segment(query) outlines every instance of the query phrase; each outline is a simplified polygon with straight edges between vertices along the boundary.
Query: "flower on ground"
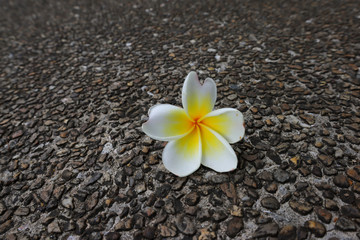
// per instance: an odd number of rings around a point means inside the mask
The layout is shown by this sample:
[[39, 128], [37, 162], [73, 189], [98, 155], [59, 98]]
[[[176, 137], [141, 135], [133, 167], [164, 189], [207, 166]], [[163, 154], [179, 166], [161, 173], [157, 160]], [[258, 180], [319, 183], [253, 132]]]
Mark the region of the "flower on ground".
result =
[[142, 129], [151, 138], [162, 141], [169, 141], [164, 150], [162, 156], [164, 166], [171, 172], [178, 176], [186, 176], [191, 174], [197, 170], [201, 164], [218, 172], [226, 172], [236, 169], [238, 161], [235, 153], [229, 143], [235, 143], [239, 141], [243, 138], [245, 131], [243, 116], [241, 112], [232, 108], [224, 108], [213, 111], [217, 96], [216, 84], [212, 79], [208, 78], [201, 84], [195, 72], [190, 72], [186, 78], [184, 84], [182, 91], [182, 108], [168, 104], [162, 104], [153, 106], [149, 111], [149, 120], [143, 124]]

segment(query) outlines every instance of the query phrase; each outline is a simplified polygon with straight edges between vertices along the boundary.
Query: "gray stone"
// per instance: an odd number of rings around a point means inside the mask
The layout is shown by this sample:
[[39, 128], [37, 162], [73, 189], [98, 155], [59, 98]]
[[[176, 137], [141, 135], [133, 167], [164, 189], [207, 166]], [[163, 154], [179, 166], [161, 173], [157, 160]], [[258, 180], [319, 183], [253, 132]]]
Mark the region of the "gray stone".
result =
[[344, 175], [340, 174], [340, 175], [335, 176], [333, 180], [335, 185], [342, 188], [348, 188], [350, 186], [349, 179]]
[[244, 226], [242, 218], [237, 217], [233, 217], [227, 224], [226, 234], [230, 237], [233, 238], [244, 228]]
[[62, 199], [61, 203], [63, 207], [70, 209], [74, 209], [73, 198], [69, 196], [65, 196], [64, 199]]
[[29, 215], [30, 211], [30, 209], [26, 207], [20, 207], [19, 209], [18, 207], [14, 213], [14, 215], [21, 216], [25, 216]]
[[295, 240], [297, 236], [296, 231], [297, 233], [297, 228], [295, 226], [289, 225], [287, 225], [280, 229], [280, 230], [278, 234], [278, 239], [281, 240]]
[[47, 203], [49, 200], [52, 194], [54, 188], [54, 184], [51, 184], [47, 186], [43, 189], [42, 190], [39, 195], [43, 202]]
[[318, 237], [318, 238], [322, 237], [326, 234], [326, 230], [325, 226], [321, 223], [316, 221], [310, 220], [308, 221], [306, 221], [304, 227], [306, 228], [316, 236], [314, 237]]
[[52, 222], [48, 225], [47, 230], [50, 233], [61, 233], [61, 230], [57, 221], [54, 221]]
[[13, 224], [12, 220], [9, 220], [5, 221], [6, 222], [0, 224], [0, 234], [4, 233], [10, 229], [13, 225]]
[[325, 202], [325, 208], [329, 210], [335, 211], [339, 210], [339, 207], [338, 207], [336, 202], [330, 199], [326, 199]]
[[6, 207], [4, 203], [2, 202], [0, 202], [0, 215], [1, 215], [6, 211]]
[[135, 190], [137, 194], [138, 194], [142, 193], [146, 191], [146, 187], [145, 182], [141, 182], [135, 186]]
[[103, 175], [103, 173], [99, 172], [95, 172], [88, 181], [86, 185], [90, 185], [98, 181]]
[[161, 236], [164, 237], [172, 237], [176, 236], [177, 232], [176, 227], [172, 225], [159, 225], [160, 233]]
[[341, 213], [345, 216], [351, 218], [360, 218], [360, 210], [357, 208], [351, 205], [345, 205], [341, 207]]
[[332, 216], [331, 212], [330, 212], [325, 209], [319, 207], [315, 207], [315, 212], [320, 220], [323, 222], [327, 223], [331, 223], [330, 222], [332, 218]]
[[334, 161], [334, 158], [331, 156], [320, 154], [318, 157], [323, 164], [327, 167], [331, 166]]
[[289, 202], [289, 206], [296, 212], [301, 214], [302, 215], [306, 215], [310, 213], [313, 209], [313, 206], [306, 202], [303, 202], [292, 200]]
[[74, 174], [72, 173], [74, 172], [68, 169], [66, 169], [62, 172], [61, 177], [66, 181], [70, 180], [73, 176]]
[[273, 176], [276, 181], [280, 183], [285, 183], [289, 181], [290, 177], [289, 173], [287, 171], [280, 169], [278, 169], [273, 172]]
[[279, 226], [275, 223], [270, 223], [266, 224], [259, 226], [253, 235], [254, 238], [259, 238], [264, 237], [275, 236], [277, 235], [279, 230]]
[[110, 232], [106, 234], [105, 237], [106, 240], [119, 240], [121, 236], [121, 234], [117, 232]]
[[93, 193], [92, 195], [88, 196], [85, 202], [85, 210], [88, 211], [92, 210], [97, 204], [98, 202], [99, 193], [97, 192]]
[[183, 214], [180, 214], [176, 219], [175, 223], [179, 231], [187, 235], [191, 235], [195, 234], [196, 230], [193, 220], [189, 217]]
[[190, 206], [194, 206], [198, 203], [200, 199], [200, 195], [196, 192], [194, 191], [190, 193], [185, 196], [185, 203]]
[[145, 229], [143, 231], [143, 237], [145, 237], [147, 239], [154, 239], [156, 232], [156, 227], [152, 226], [147, 226], [149, 227], [145, 227]]
[[351, 169], [348, 169], [347, 172], [346, 172], [349, 177], [358, 182], [360, 182], [360, 166], [358, 166]]
[[353, 221], [349, 219], [344, 217], [340, 217], [337, 221], [335, 225], [336, 228], [341, 230], [344, 231], [356, 231], [356, 225]]
[[268, 197], [264, 197], [261, 201], [261, 205], [266, 208], [272, 210], [276, 210], [280, 208], [280, 204], [278, 200], [275, 197], [271, 196], [266, 196]]

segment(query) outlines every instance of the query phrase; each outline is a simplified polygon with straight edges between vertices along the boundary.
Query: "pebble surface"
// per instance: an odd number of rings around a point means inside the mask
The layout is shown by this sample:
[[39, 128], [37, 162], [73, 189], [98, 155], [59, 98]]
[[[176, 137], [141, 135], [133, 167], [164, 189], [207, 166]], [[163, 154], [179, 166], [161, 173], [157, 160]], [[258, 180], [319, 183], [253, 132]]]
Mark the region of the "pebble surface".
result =
[[[360, 237], [360, 38], [360, 6], [358, 1], [346, 0], [339, 3], [331, 1], [229, 1], [225, 4], [221, 1], [111, 1], [27, 1], [3, 1], [0, 13], [0, 239], [266, 239], [356, 239]], [[232, 145], [239, 159], [238, 168], [229, 173], [218, 173], [203, 167], [187, 178], [177, 178], [164, 168], [161, 159], [164, 142], [152, 140], [141, 131], [141, 125], [146, 121], [148, 109], [155, 104], [166, 103], [181, 106], [181, 90], [184, 79], [189, 71], [197, 71], [200, 79], [213, 78], [219, 88], [216, 108], [233, 107], [244, 113], [246, 134], [243, 140]]]

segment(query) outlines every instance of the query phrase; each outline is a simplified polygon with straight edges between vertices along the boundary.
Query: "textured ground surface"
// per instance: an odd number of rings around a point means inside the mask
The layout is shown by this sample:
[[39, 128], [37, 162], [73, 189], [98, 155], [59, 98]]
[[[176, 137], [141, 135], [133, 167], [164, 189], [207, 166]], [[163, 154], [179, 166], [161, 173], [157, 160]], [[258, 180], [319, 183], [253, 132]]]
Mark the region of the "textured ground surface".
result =
[[[212, 1], [182, 1], [176, 4], [166, 1], [8, 1], [1, 2], [0, 16], [0, 239], [112, 239], [153, 238], [204, 239], [249, 238], [310, 239], [319, 237], [338, 239], [357, 239], [360, 228], [360, 12], [359, 1]], [[227, 174], [219, 174], [203, 167], [187, 178], [178, 178], [166, 171], [160, 160], [164, 142], [154, 141], [145, 136], [139, 127], [146, 120], [148, 107], [158, 103], [181, 105], [181, 87], [186, 74], [195, 69], [201, 78], [211, 77], [216, 80], [219, 93], [216, 107], [233, 107], [243, 111], [246, 121], [246, 138], [233, 146], [239, 157], [239, 169]]]

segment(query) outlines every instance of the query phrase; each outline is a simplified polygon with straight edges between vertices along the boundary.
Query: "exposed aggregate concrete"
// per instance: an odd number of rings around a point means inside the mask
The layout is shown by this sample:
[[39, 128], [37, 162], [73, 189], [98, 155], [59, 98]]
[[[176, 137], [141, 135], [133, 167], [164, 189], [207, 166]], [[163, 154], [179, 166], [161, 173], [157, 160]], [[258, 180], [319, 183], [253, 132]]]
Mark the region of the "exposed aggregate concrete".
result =
[[[3, 1], [0, 14], [0, 239], [217, 239], [358, 239], [360, 230], [360, 3], [354, 0], [340, 1], [183, 1], [179, 2], [157, 1], [28, 1]], [[243, 112], [246, 124], [246, 135], [243, 141], [233, 145], [239, 160], [239, 167], [233, 172], [221, 174], [203, 167], [189, 177], [179, 178], [166, 171], [161, 161], [161, 153], [166, 143], [152, 140], [141, 131], [141, 124], [146, 121], [148, 109], [155, 104], [168, 103], [181, 106], [181, 89], [185, 76], [194, 69], [201, 79], [212, 77], [217, 82], [218, 98], [216, 108], [233, 107]]]

